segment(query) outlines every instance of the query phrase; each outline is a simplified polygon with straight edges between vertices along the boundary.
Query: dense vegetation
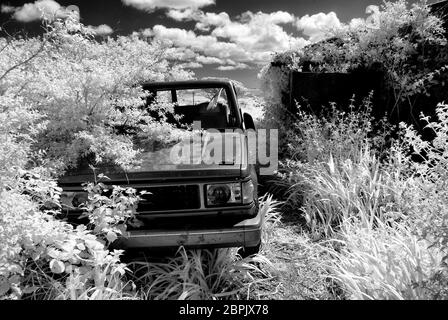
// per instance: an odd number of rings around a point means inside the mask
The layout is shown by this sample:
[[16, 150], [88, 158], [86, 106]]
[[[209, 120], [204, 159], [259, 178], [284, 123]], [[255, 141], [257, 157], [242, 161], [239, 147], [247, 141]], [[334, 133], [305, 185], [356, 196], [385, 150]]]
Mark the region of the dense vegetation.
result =
[[[336, 105], [320, 116], [307, 114], [299, 108], [295, 117], [286, 116], [281, 99], [287, 69], [307, 67], [317, 71], [380, 67], [389, 71], [390, 81], [399, 101], [409, 93], [421, 93], [446, 76], [446, 41], [440, 21], [421, 3], [410, 8], [402, 1], [385, 3], [371, 27], [363, 23], [334, 31], [341, 40], [337, 43], [323, 42], [306, 48], [301, 52], [279, 53], [261, 73], [267, 94], [262, 123], [272, 127], [289, 125], [283, 137], [289, 150], [281, 165], [276, 184], [287, 196], [278, 195], [281, 204], [269, 196], [262, 197], [261, 206], [267, 217], [261, 254], [242, 259], [235, 249], [179, 251], [176, 256], [159, 261], [135, 261], [124, 264], [121, 251], [109, 251], [106, 246], [115, 240], [123, 223], [134, 218], [139, 195], [134, 190], [115, 187], [109, 197], [102, 194], [102, 175], [98, 173], [98, 182], [85, 185], [90, 197], [85, 206], [85, 215], [96, 228], [74, 227], [56, 218], [60, 211], [60, 189], [57, 184], [58, 176], [87, 156], [99, 162], [113, 162], [124, 167], [132, 166], [139, 151], [124, 126], [138, 132], [148, 142], [164, 143], [178, 138], [179, 132], [163, 120], [173, 106], [157, 104], [157, 119], [140, 108], [144, 94], [136, 84], [146, 81], [192, 78], [192, 74], [170, 62], [167, 48], [136, 35], [98, 40], [80, 23], [70, 18], [47, 25], [43, 35], [35, 38], [0, 37], [0, 262], [0, 299], [7, 299], [296, 299], [448, 299], [447, 249], [448, 237], [448, 106], [442, 102], [437, 105], [435, 118], [423, 118], [435, 138], [426, 142], [410, 125], [402, 124], [397, 134], [391, 134], [395, 128], [371, 117], [372, 104], [367, 96], [362, 102], [350, 101], [349, 112], [338, 111]], [[437, 58], [429, 61], [422, 54], [428, 47]]]
[[[144, 81], [178, 80], [192, 78], [192, 73], [171, 62], [168, 48], [135, 35], [96, 40], [89, 29], [71, 17], [44, 24], [45, 31], [41, 37], [28, 38], [7, 36], [0, 38], [0, 138], [0, 293], [0, 298], [63, 299], [176, 298], [246, 297], [247, 289], [257, 277], [266, 278], [268, 273], [238, 257], [235, 250], [180, 252], [178, 257], [163, 263], [135, 263], [127, 265], [121, 261], [122, 250], [109, 251], [106, 246], [115, 240], [126, 224], [134, 219], [139, 195], [131, 188], [114, 187], [109, 197], [103, 192], [106, 187], [102, 182], [106, 177], [96, 171], [97, 182], [85, 185], [89, 200], [83, 208], [93, 228], [76, 227], [56, 218], [61, 212], [60, 193], [57, 180], [66, 170], [76, 166], [86, 158], [95, 163], [112, 163], [126, 168], [135, 165], [140, 145], [148, 146], [173, 141], [186, 133], [165, 121], [167, 115], [173, 112], [172, 105], [160, 102], [152, 105], [152, 110], [141, 108], [145, 95], [138, 84]], [[268, 197], [263, 208], [269, 216], [275, 202]], [[261, 265], [268, 262], [260, 257], [253, 257]], [[199, 272], [207, 261], [214, 265]]]
[[[341, 290], [336, 297], [352, 299], [446, 299], [448, 281], [446, 264], [447, 256], [446, 218], [448, 205], [446, 192], [447, 174], [447, 153], [448, 106], [441, 101], [435, 109], [436, 117], [430, 118], [422, 115], [421, 120], [434, 138], [426, 142], [413, 127], [401, 122], [399, 129], [387, 123], [387, 119], [374, 119], [371, 115], [373, 106], [369, 96], [361, 102], [351, 101], [347, 112], [340, 111], [333, 103], [323, 115], [307, 114], [299, 105], [295, 117], [286, 117], [281, 98], [284, 75], [292, 66], [314, 68], [318, 71], [348, 71], [358, 68], [384, 68], [399, 101], [409, 94], [424, 93], [433, 85], [441, 85], [444, 91], [447, 85], [440, 82], [446, 75], [446, 42], [440, 19], [432, 15], [424, 3], [413, 5], [409, 10], [404, 1], [385, 3], [376, 17], [375, 28], [362, 24], [339, 29], [340, 43], [324, 42], [305, 48], [303, 52], [279, 54], [262, 72], [267, 88], [271, 88], [271, 105], [266, 106], [266, 124], [274, 126], [287, 123], [291, 128], [284, 136], [289, 150], [283, 160], [278, 186], [288, 191], [283, 210], [285, 215], [296, 215], [307, 231], [305, 237], [314, 240], [307, 246], [310, 251], [326, 253], [325, 258], [319, 255], [327, 277], [333, 279]], [[423, 46], [432, 48], [429, 54], [438, 58], [424, 64]], [[287, 57], [287, 63], [279, 64], [277, 60]], [[437, 73], [438, 81], [424, 81], [434, 79]]]
[[[168, 63], [162, 47], [156, 43], [149, 43], [134, 36], [96, 41], [88, 29], [74, 19], [68, 19], [47, 25], [43, 36], [33, 38], [0, 37], [0, 120], [0, 150], [0, 203], [0, 296], [18, 297], [28, 294], [38, 297], [56, 298], [111, 297], [114, 291], [121, 292], [124, 285], [121, 279], [125, 272], [125, 265], [120, 263], [119, 252], [110, 252], [105, 248], [106, 241], [113, 241], [116, 222], [131, 218], [136, 205], [136, 195], [120, 189], [114, 190], [114, 204], [95, 194], [95, 186], [87, 186], [93, 200], [85, 210], [97, 227], [93, 233], [81, 227], [76, 228], [55, 218], [60, 209], [59, 196], [61, 191], [55, 180], [69, 167], [75, 166], [82, 156], [93, 156], [98, 161], [112, 161], [123, 166], [131, 165], [137, 151], [127, 135], [118, 134], [115, 128], [124, 123], [142, 126], [147, 138], [169, 137], [172, 128], [161, 120], [157, 121], [140, 111], [142, 92], [136, 84], [142, 81], [171, 79], [175, 77], [192, 77], [189, 73]], [[170, 112], [169, 108], [160, 108], [160, 113]]]
[[[289, 71], [325, 73], [364, 73], [365, 77], [378, 76], [382, 77], [381, 101], [383, 105], [375, 107], [390, 113], [388, 115], [404, 113], [408, 114], [415, 109], [433, 111], [436, 104], [447, 98], [445, 87], [448, 80], [448, 46], [442, 20], [431, 12], [425, 1], [420, 1], [410, 6], [403, 0], [393, 2], [385, 1], [380, 11], [376, 12], [365, 21], [353, 21], [349, 24], [344, 24], [338, 29], [328, 30], [327, 39], [307, 46], [302, 50], [281, 52], [274, 55], [271, 62], [262, 69], [261, 74], [264, 92], [269, 92], [265, 124], [277, 126], [286, 122], [292, 116], [285, 111], [283, 97], [288, 91]], [[415, 118], [419, 118], [419, 112], [415, 111], [411, 113]], [[426, 106], [420, 104], [432, 104]], [[419, 125], [418, 121], [414, 124]]]

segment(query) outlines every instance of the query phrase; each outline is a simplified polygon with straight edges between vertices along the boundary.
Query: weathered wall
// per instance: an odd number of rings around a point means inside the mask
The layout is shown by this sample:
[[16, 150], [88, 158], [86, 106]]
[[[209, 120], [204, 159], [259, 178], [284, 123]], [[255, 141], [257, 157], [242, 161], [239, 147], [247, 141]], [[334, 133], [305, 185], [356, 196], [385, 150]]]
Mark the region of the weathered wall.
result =
[[368, 96], [369, 92], [374, 91], [373, 100], [376, 105], [384, 105], [387, 101], [387, 97], [384, 93], [383, 77], [381, 73], [326, 73], [296, 72], [292, 71], [290, 75], [289, 105], [294, 109], [296, 100], [304, 110], [318, 113], [329, 106], [329, 102], [336, 102], [339, 109], [347, 109], [353, 94], [357, 102], [361, 102], [364, 97]]
[[[338, 109], [347, 110], [350, 102], [350, 100], [354, 93], [356, 97], [355, 105], [359, 106], [363, 99], [373, 90], [373, 109], [372, 113], [376, 118], [380, 118], [384, 116], [386, 112], [391, 123], [397, 124], [402, 121], [414, 125], [421, 133], [425, 124], [419, 120], [421, 112], [431, 116], [435, 115], [435, 108], [438, 102], [447, 101], [448, 95], [448, 90], [445, 83], [429, 90], [429, 97], [423, 94], [413, 97], [408, 101], [396, 103], [393, 94], [386, 88], [384, 78], [381, 73], [373, 72], [343, 73], [320, 73], [300, 72], [292, 71], [290, 75], [289, 91], [284, 100], [288, 101], [288, 106], [293, 113], [296, 108], [296, 102], [306, 111], [318, 114], [324, 109], [329, 108], [329, 102], [337, 102]], [[413, 107], [408, 106], [410, 100], [412, 103]]]
[[[420, 121], [420, 115], [423, 111], [424, 115], [435, 116], [435, 108], [439, 102], [448, 102], [448, 79], [446, 74], [436, 77], [437, 83], [428, 90], [427, 94], [418, 94], [403, 101], [395, 101], [393, 92], [386, 88], [383, 74], [378, 72], [334, 73], [320, 73], [291, 71], [288, 91], [284, 92], [283, 103], [288, 106], [291, 112], [295, 112], [296, 100], [303, 109], [318, 114], [325, 108], [329, 108], [329, 102], [336, 102], [339, 109], [348, 109], [350, 99], [355, 93], [357, 106], [373, 89], [373, 115], [378, 118], [383, 116], [387, 111], [390, 122], [396, 124], [402, 121], [415, 126], [419, 131], [423, 133], [424, 122]], [[431, 10], [445, 21], [444, 26], [448, 36], [448, 0], [431, 4]]]

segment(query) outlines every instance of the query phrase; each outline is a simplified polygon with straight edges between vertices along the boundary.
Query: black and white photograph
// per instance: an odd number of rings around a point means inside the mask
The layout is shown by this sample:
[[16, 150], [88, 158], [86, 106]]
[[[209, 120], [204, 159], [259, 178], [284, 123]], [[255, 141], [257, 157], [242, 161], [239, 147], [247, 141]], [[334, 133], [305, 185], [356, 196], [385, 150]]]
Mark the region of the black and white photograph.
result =
[[167, 318], [186, 319], [271, 319], [282, 311], [297, 312], [303, 302], [321, 301], [378, 300], [448, 300], [448, 0], [45, 0], [2, 0], [0, 6], [0, 301], [0, 307], [15, 300], [126, 300], [127, 306], [154, 307]]

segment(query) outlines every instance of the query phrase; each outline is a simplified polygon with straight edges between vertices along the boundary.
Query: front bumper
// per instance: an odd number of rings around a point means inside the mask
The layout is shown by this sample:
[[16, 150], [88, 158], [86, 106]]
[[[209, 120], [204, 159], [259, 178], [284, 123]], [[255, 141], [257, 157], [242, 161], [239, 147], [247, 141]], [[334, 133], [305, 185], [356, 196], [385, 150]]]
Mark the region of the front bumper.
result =
[[260, 210], [254, 218], [244, 220], [228, 228], [201, 229], [181, 230], [135, 230], [126, 232], [114, 243], [114, 247], [126, 249], [129, 248], [173, 248], [181, 246], [188, 248], [201, 248], [205, 247], [209, 248], [216, 247], [240, 247], [238, 246], [250, 247], [258, 245], [261, 240], [261, 233], [264, 220], [264, 216]]

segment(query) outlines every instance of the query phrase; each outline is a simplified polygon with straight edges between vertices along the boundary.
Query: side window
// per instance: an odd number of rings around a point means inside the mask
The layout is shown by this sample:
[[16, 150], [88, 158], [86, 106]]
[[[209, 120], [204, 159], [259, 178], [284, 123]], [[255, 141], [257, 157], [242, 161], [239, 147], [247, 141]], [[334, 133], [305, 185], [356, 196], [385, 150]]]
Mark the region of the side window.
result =
[[148, 94], [146, 98], [146, 104], [148, 108], [152, 110], [156, 104], [172, 103], [172, 99], [171, 92], [169, 91], [164, 90], [162, 91], [147, 91]]
[[183, 89], [181, 90], [176, 90], [177, 94], [178, 105], [181, 106], [192, 105], [196, 105], [204, 103], [207, 103], [210, 99], [208, 96], [207, 92], [201, 89]]
[[174, 104], [174, 115], [167, 115], [167, 120], [174, 125], [188, 126], [194, 123], [194, 121], [202, 121], [203, 128], [222, 128], [235, 127], [239, 118], [242, 119], [241, 111], [233, 105], [233, 101], [229, 101], [229, 98], [234, 96], [233, 87], [213, 87], [211, 88], [204, 88], [184, 89], [180, 88], [166, 89], [159, 90], [155, 89], [147, 100], [147, 106], [152, 116], [158, 119], [160, 108], [164, 108], [164, 104]]
[[172, 98], [171, 91], [158, 91], [157, 94], [157, 101], [160, 103], [170, 103], [172, 102]]

